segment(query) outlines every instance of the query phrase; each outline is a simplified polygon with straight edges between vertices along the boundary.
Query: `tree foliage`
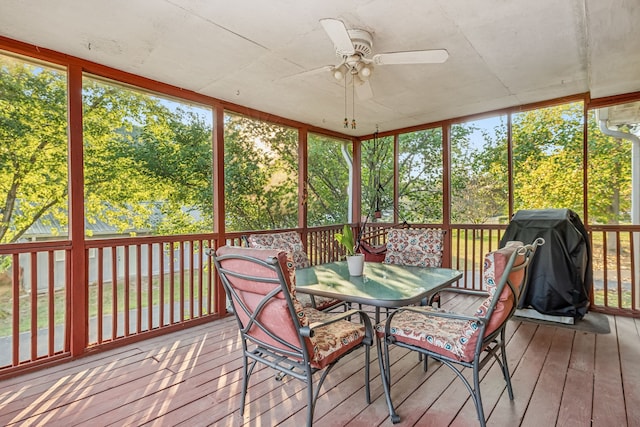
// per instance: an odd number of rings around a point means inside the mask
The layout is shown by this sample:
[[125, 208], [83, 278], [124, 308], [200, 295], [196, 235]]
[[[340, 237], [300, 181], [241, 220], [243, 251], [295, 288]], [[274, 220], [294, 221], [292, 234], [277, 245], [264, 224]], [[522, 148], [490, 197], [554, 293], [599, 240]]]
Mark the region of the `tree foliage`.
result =
[[[85, 76], [83, 88], [84, 181], [85, 213], [88, 224], [107, 225], [115, 233], [179, 234], [211, 231], [214, 208], [212, 200], [212, 112]], [[64, 72], [0, 55], [0, 243], [16, 242], [37, 223], [65, 236], [68, 220], [67, 78]], [[289, 228], [298, 227], [298, 130], [235, 114], [224, 115], [225, 165], [225, 215], [227, 229], [234, 231]], [[512, 116], [514, 209], [561, 207], [583, 212], [583, 104], [575, 103], [521, 112]], [[509, 155], [506, 123], [503, 119], [494, 129], [482, 129], [473, 122], [451, 126], [451, 221], [455, 223], [482, 223], [508, 214]], [[443, 220], [443, 153], [442, 128], [399, 134], [398, 182], [399, 218], [413, 223], [436, 223]], [[588, 190], [590, 219], [604, 224], [628, 220], [630, 207], [631, 142], [602, 135], [593, 115], [588, 122]], [[307, 206], [309, 226], [347, 223], [351, 150], [347, 142], [316, 134], [308, 134], [308, 172], [303, 199]], [[394, 213], [394, 137], [375, 138], [362, 142], [362, 214], [371, 216], [380, 210], [383, 220], [391, 221]], [[482, 145], [472, 139], [482, 131]]]
[[[583, 166], [584, 158], [583, 135], [583, 103], [571, 103], [526, 111], [512, 116], [513, 166], [514, 210], [525, 209], [568, 208], [580, 213], [584, 210]], [[495, 218], [507, 222], [509, 194], [509, 148], [505, 115], [492, 129], [480, 127], [476, 121], [451, 126], [451, 222], [456, 223], [484, 223]], [[442, 139], [440, 129], [400, 134], [399, 180], [400, 184], [399, 196], [401, 219], [405, 218], [411, 222], [437, 222], [441, 220], [442, 192]], [[588, 123], [588, 179], [589, 213], [591, 221], [602, 223], [615, 223], [628, 220], [631, 200], [631, 142], [603, 135], [598, 129], [598, 124], [592, 114]], [[380, 152], [369, 153], [363, 150], [363, 195], [370, 208], [377, 184], [372, 176], [382, 173], [392, 181], [392, 163], [378, 162], [387, 172], [374, 171], [376, 160], [364, 160], [382, 158], [392, 152], [392, 143], [377, 146]], [[482, 138], [481, 143], [474, 139], [479, 132]]]
[[514, 209], [568, 208], [582, 213], [583, 201], [582, 171], [583, 167], [583, 108], [580, 102], [552, 107], [532, 110], [514, 115], [512, 128], [514, 145], [513, 153], [514, 173]]
[[[508, 208], [508, 192], [506, 152], [506, 140], [503, 133], [504, 125], [499, 122], [492, 131], [480, 126], [477, 122], [466, 123], [453, 125], [451, 133], [451, 150], [452, 154], [451, 165], [451, 222], [456, 223], [467, 223], [478, 224], [487, 222], [489, 219], [505, 215]], [[498, 164], [485, 157], [487, 147], [477, 146], [477, 141], [473, 141], [474, 136], [481, 134], [484, 141], [495, 139], [505, 150], [505, 157], [497, 156]]]
[[66, 75], [55, 70], [25, 65], [19, 61], [0, 56], [0, 242], [7, 243], [17, 241], [40, 218], [45, 226], [67, 221], [67, 164]]
[[236, 231], [289, 228], [297, 226], [297, 179], [298, 173], [297, 162], [298, 143], [296, 130], [270, 123], [251, 119], [243, 116], [228, 114], [225, 118], [225, 214], [227, 229]]
[[411, 223], [423, 223], [438, 222], [442, 220], [443, 191], [442, 186], [443, 179], [442, 140], [442, 132], [441, 127], [427, 130], [401, 134], [399, 140], [399, 165], [398, 169], [399, 177], [399, 217]]
[[362, 214], [372, 222], [377, 220], [376, 213], [380, 215], [379, 221], [392, 222], [394, 210], [394, 139], [390, 136], [379, 138], [377, 136], [370, 140], [363, 141], [361, 150], [362, 156], [361, 162], [362, 166], [361, 176], [362, 182], [361, 188], [362, 200], [361, 208]]
[[[142, 231], [157, 233], [184, 233], [211, 229], [211, 216], [203, 218], [201, 213], [211, 213], [211, 126], [203, 121], [201, 116], [181, 109], [170, 110], [161, 100], [148, 94], [86, 77], [83, 86], [84, 184], [86, 222], [90, 224], [102, 222], [115, 233]], [[6, 243], [18, 241], [36, 222], [49, 228], [49, 233], [66, 233], [68, 222], [68, 188], [66, 76], [63, 72], [0, 56], [2, 75], [0, 90], [0, 159], [1, 169], [0, 190], [2, 222], [0, 226], [0, 241]]]
[[352, 159], [350, 145], [344, 141], [334, 139], [317, 134], [310, 134], [308, 141], [308, 167], [307, 192], [308, 224], [316, 226], [347, 223], [348, 206], [350, 195], [348, 190], [349, 180], [349, 167], [347, 158]]
[[178, 234], [211, 231], [213, 214], [211, 190], [212, 174], [212, 162], [211, 125], [204, 120], [204, 109], [189, 109], [142, 92], [85, 77], [83, 88], [83, 110], [85, 202], [88, 222], [99, 221], [116, 228], [118, 233], [143, 231], [155, 234]]

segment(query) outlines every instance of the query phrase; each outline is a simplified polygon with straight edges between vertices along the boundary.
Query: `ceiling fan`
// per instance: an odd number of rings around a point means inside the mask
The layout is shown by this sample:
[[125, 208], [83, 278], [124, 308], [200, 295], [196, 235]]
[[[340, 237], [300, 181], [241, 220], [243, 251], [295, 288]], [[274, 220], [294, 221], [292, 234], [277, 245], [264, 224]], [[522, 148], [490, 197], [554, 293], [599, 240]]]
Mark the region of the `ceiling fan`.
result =
[[372, 97], [373, 93], [369, 82], [374, 66], [413, 64], [421, 64], [444, 63], [448, 57], [448, 51], [443, 49], [404, 51], [373, 54], [373, 38], [371, 32], [361, 29], [347, 29], [345, 25], [341, 20], [329, 18], [319, 20], [322, 26], [334, 45], [336, 51], [336, 55], [340, 60], [340, 64], [323, 67], [319, 70], [327, 70], [331, 72], [336, 80], [341, 81], [351, 74], [357, 95], [361, 99], [368, 99]]

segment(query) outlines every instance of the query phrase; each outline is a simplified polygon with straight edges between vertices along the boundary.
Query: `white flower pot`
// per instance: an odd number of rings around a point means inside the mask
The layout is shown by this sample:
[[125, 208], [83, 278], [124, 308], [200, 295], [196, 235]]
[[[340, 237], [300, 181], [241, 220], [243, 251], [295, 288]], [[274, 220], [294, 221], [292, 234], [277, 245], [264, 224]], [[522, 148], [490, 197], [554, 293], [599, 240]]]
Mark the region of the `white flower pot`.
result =
[[350, 255], [346, 256], [348, 265], [349, 273], [352, 276], [362, 276], [364, 267], [364, 254], [356, 254], [354, 255]]

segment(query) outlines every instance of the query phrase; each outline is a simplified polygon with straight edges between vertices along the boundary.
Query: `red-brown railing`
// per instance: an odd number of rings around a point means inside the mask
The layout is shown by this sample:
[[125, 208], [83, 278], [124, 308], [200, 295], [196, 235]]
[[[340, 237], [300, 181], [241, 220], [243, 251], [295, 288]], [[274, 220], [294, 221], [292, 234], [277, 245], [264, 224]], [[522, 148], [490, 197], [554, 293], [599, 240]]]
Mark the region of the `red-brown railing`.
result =
[[[85, 240], [87, 312], [85, 336], [88, 350], [106, 348], [224, 315], [224, 296], [218, 293], [211, 259], [205, 253], [206, 248], [215, 246], [215, 236], [202, 235], [149, 237]], [[71, 298], [74, 284], [70, 283], [70, 260], [72, 249], [70, 240], [0, 245], [0, 261], [11, 266], [0, 282], [0, 377], [43, 363], [70, 357]], [[640, 317], [639, 288], [640, 226], [592, 226], [588, 228], [591, 241], [594, 284], [591, 294], [592, 304], [591, 310]], [[463, 290], [480, 292], [484, 253], [497, 249], [506, 225], [461, 225], [446, 229], [444, 265], [464, 271], [463, 277], [455, 286]], [[327, 263], [341, 258], [343, 251], [335, 241], [335, 233], [340, 231], [340, 225], [299, 230], [307, 243], [307, 250], [313, 264]], [[230, 233], [225, 236], [225, 244], [241, 245], [243, 233]], [[384, 245], [385, 233], [381, 232], [371, 243]], [[369, 230], [386, 227], [378, 224], [370, 226]]]
[[342, 227], [334, 226], [332, 227], [320, 227], [307, 230], [306, 234], [308, 254], [313, 265], [328, 263], [339, 260], [344, 254], [343, 249], [339, 246], [335, 240], [335, 234], [341, 232]]
[[89, 327], [87, 333], [87, 344], [93, 346], [215, 314], [215, 299], [213, 265], [211, 259], [205, 253], [206, 249], [214, 245], [211, 236], [172, 236], [168, 237], [156, 237], [91, 240], [86, 242], [87, 258]]
[[592, 248], [593, 281], [594, 285], [591, 295], [592, 305], [596, 310], [613, 314], [628, 315], [635, 317], [640, 317], [640, 273], [640, 226], [624, 226], [603, 225], [588, 227]]
[[6, 367], [14, 367], [27, 363], [37, 363], [67, 356], [69, 352], [69, 307], [70, 293], [68, 260], [71, 246], [68, 241], [0, 245], [0, 256], [3, 265], [9, 265], [6, 275], [0, 279], [0, 374]]
[[[72, 321], [71, 302], [74, 289], [70, 277], [72, 247], [70, 241], [37, 242], [20, 244], [0, 245], [0, 256], [9, 267], [0, 298], [0, 376], [53, 360], [71, 356], [70, 342], [71, 324], [87, 325], [84, 331], [74, 328], [74, 333], [85, 333], [86, 350], [141, 338], [145, 336], [225, 314], [216, 310], [218, 297], [216, 290], [212, 260], [205, 253], [206, 248], [213, 247], [215, 241], [211, 235], [190, 235], [85, 240], [86, 306], [87, 318], [80, 322]], [[229, 243], [238, 244], [230, 238]]]
[[485, 291], [482, 286], [482, 278], [484, 266], [483, 261], [486, 253], [499, 248], [500, 240], [507, 226], [501, 225], [465, 225], [450, 229], [451, 238], [447, 242], [451, 247], [451, 267], [464, 272], [463, 278], [453, 287], [470, 291]]
[[[306, 241], [306, 251], [312, 265], [322, 264], [332, 262], [337, 260], [344, 255], [344, 250], [335, 242], [335, 234], [341, 232], [343, 226], [324, 226], [320, 227], [309, 228], [305, 230], [301, 229], [296, 229], [301, 235], [303, 241]], [[230, 233], [226, 235], [227, 239], [227, 244], [232, 244], [237, 245], [244, 244], [243, 239], [252, 233], [259, 234], [266, 234], [274, 232], [290, 231], [288, 230], [278, 230], [276, 231], [257, 231], [249, 233]]]

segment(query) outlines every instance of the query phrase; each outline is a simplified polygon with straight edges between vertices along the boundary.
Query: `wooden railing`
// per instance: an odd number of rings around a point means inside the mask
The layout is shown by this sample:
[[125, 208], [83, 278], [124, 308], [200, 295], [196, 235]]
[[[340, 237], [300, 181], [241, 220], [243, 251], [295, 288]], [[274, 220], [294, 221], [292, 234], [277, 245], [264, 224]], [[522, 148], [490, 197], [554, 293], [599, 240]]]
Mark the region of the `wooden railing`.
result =
[[[86, 324], [85, 331], [73, 331], [85, 334], [86, 350], [107, 348], [226, 315], [224, 295], [217, 288], [212, 261], [204, 252], [206, 248], [218, 246], [215, 234], [200, 235], [85, 240], [86, 284], [72, 284], [70, 277], [72, 246], [70, 241], [42, 242], [0, 245], [0, 261], [11, 267], [0, 280], [0, 378], [30, 367], [71, 356], [70, 341], [71, 325]], [[594, 284], [591, 294], [592, 305], [590, 310], [640, 317], [639, 269], [640, 265], [640, 226], [593, 226], [587, 227], [591, 241]], [[465, 291], [483, 291], [481, 284], [484, 253], [498, 248], [506, 225], [461, 225], [445, 229], [444, 266], [464, 270], [463, 278], [454, 286]], [[308, 255], [314, 265], [338, 260], [344, 255], [334, 238], [341, 226], [329, 226], [298, 230], [307, 244]], [[74, 286], [84, 286], [86, 298], [86, 318], [79, 321], [71, 310]], [[243, 233], [227, 233], [222, 244], [241, 245]], [[385, 244], [383, 231], [371, 243]], [[368, 227], [371, 232], [389, 225], [374, 224]]]
[[[85, 350], [98, 349], [103, 346], [127, 342], [211, 319], [223, 315], [217, 304], [221, 298], [216, 290], [212, 260], [205, 253], [206, 248], [215, 246], [214, 235], [190, 235], [184, 236], [145, 237], [89, 240], [84, 241], [86, 283], [74, 284], [70, 278], [72, 246], [70, 241], [41, 242], [20, 244], [0, 245], [0, 260], [9, 265], [8, 276], [2, 278], [0, 300], [0, 376], [54, 360], [71, 356], [71, 333], [84, 334]], [[85, 296], [84, 311], [87, 317], [80, 319], [72, 310], [72, 300]]]
[[592, 226], [587, 228], [590, 236], [592, 252], [593, 278], [594, 285], [591, 295], [592, 307], [596, 310], [613, 314], [628, 315], [640, 318], [640, 226], [609, 226]]
[[214, 272], [212, 261], [205, 253], [206, 249], [214, 246], [211, 236], [172, 236], [168, 237], [150, 237], [138, 239], [115, 239], [91, 240], [86, 242], [88, 282], [88, 305], [89, 321], [87, 340], [89, 346], [99, 345], [104, 343], [204, 317], [217, 314], [215, 309]]
[[465, 225], [450, 229], [450, 238], [446, 243], [451, 245], [451, 267], [464, 272], [463, 278], [453, 287], [469, 291], [476, 291], [480, 292], [485, 291], [482, 286], [482, 282], [484, 255], [489, 252], [499, 248], [500, 240], [507, 226], [501, 225]]
[[0, 264], [10, 266], [0, 280], [0, 375], [8, 368], [15, 367], [28, 363], [37, 363], [44, 360], [51, 360], [67, 356], [70, 348], [69, 339], [70, 329], [68, 320], [71, 314], [69, 309], [70, 305], [69, 266], [68, 262], [71, 245], [69, 241], [46, 242], [0, 245]]

